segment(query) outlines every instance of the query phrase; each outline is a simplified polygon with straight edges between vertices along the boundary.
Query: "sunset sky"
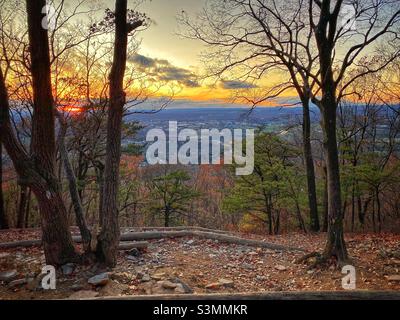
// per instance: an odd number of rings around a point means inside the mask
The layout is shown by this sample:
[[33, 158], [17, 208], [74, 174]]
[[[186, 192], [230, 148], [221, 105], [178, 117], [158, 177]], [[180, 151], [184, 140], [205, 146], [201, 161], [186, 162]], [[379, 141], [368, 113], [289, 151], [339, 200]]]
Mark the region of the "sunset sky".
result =
[[[137, 55], [134, 60], [138, 67], [147, 67], [152, 64], [157, 65], [157, 71], [161, 70], [160, 77], [167, 79], [177, 79], [180, 85], [182, 85], [182, 90], [177, 94], [177, 98], [198, 101], [210, 100], [219, 102], [226, 101], [230, 102], [235, 90], [250, 85], [233, 79], [223, 79], [226, 81], [216, 83], [212, 83], [205, 81], [199, 81], [198, 77], [204, 74], [204, 65], [201, 59], [200, 55], [206, 53], [206, 47], [199, 41], [184, 38], [180, 33], [180, 29], [177, 20], [177, 15], [184, 11], [190, 15], [194, 15], [202, 10], [208, 0], [146, 0], [138, 7], [138, 11], [144, 12], [151, 18], [153, 22], [149, 28], [140, 34], [141, 41], [141, 45]], [[113, 9], [115, 4], [115, 0], [106, 0], [106, 5]], [[136, 2], [131, 0], [127, 3], [132, 7]], [[168, 70], [163, 74], [161, 74], [163, 70]]]

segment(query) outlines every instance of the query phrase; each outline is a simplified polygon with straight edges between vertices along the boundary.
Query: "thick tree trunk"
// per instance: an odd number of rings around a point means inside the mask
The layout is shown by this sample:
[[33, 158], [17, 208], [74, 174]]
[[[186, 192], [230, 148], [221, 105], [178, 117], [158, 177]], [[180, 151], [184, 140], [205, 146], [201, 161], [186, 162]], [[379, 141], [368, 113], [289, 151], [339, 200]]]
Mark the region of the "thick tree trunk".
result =
[[34, 106], [34, 112], [32, 126], [32, 143], [31, 147], [34, 164], [39, 168], [42, 180], [39, 184], [34, 183], [32, 190], [38, 200], [41, 216], [44, 248], [47, 264], [61, 264], [75, 259], [76, 255], [69, 229], [66, 209], [62, 199], [60, 186], [55, 173], [56, 153], [55, 130], [55, 113], [52, 93], [50, 63], [48, 33], [42, 26], [44, 15], [42, 11], [46, 4], [46, 0], [27, 0], [28, 28], [30, 46], [32, 83]]
[[328, 0], [322, 0], [320, 3], [320, 16], [314, 32], [319, 54], [318, 53], [319, 62], [321, 99], [318, 103], [322, 116], [323, 141], [326, 165], [327, 169], [328, 193], [328, 227], [327, 240], [324, 252], [324, 258], [336, 257], [340, 265], [348, 260], [348, 255], [344, 240], [343, 227], [343, 213], [341, 209], [341, 187], [340, 180], [338, 147], [337, 143], [336, 130], [337, 109], [338, 103], [337, 96], [337, 85], [334, 80], [333, 61], [335, 42], [335, 34], [340, 8], [340, 2], [337, 3], [333, 12], [331, 12], [331, 2]]
[[316, 193], [315, 172], [311, 143], [311, 125], [309, 105], [309, 100], [305, 100], [302, 104], [303, 104], [303, 148], [307, 178], [308, 198], [310, 213], [310, 226], [311, 230], [315, 232], [319, 231], [320, 227], [318, 212], [317, 199]]
[[0, 229], [8, 229], [9, 226], [8, 221], [5, 210], [4, 209], [4, 201], [2, 184], [3, 178], [2, 180], [3, 172], [2, 155], [3, 155], [2, 151], [1, 132], [0, 133]]
[[126, 67], [128, 34], [127, 15], [127, 0], [116, 0], [115, 20], [116, 26], [113, 64], [110, 75], [110, 100], [108, 113], [107, 134], [106, 159], [104, 177], [104, 184], [102, 204], [102, 211], [100, 215], [102, 229], [98, 237], [97, 254], [99, 261], [104, 263], [110, 267], [116, 266], [116, 257], [120, 234], [118, 215], [118, 208], [117, 199], [119, 184], [119, 170], [121, 151], [121, 131], [122, 125], [123, 109], [125, 102], [125, 94], [123, 88], [123, 81]]
[[336, 132], [336, 107], [332, 100], [332, 97], [325, 97], [325, 101], [323, 98], [322, 123], [324, 134], [324, 148], [327, 170], [328, 196], [328, 237], [324, 252], [324, 256], [328, 258], [334, 255], [340, 263], [348, 260], [348, 255], [344, 240], [343, 227], [343, 213], [341, 209], [341, 190], [339, 168], [338, 150]]
[[32, 137], [31, 142], [32, 158], [26, 154], [16, 138], [10, 121], [8, 96], [3, 75], [0, 69], [0, 129], [4, 144], [18, 174], [21, 185], [30, 186], [38, 201], [42, 225], [42, 233], [46, 263], [52, 265], [60, 265], [70, 261], [76, 261], [77, 257], [69, 230], [66, 209], [62, 200], [60, 186], [55, 174], [55, 154], [54, 109], [51, 84], [49, 48], [47, 31], [42, 26], [43, 15], [42, 10], [46, 4], [46, 0], [27, 0], [27, 8], [31, 62], [32, 86], [34, 105], [32, 125]]

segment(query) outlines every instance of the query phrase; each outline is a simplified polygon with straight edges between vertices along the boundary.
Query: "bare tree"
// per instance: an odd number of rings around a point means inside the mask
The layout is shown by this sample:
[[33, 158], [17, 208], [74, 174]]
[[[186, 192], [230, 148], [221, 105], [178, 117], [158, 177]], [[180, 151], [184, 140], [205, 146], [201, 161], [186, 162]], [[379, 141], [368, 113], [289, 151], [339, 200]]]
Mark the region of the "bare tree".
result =
[[[343, 237], [343, 212], [341, 206], [341, 190], [336, 132], [336, 114], [339, 102], [354, 93], [349, 90], [353, 82], [367, 74], [378, 72], [386, 67], [399, 55], [398, 30], [400, 12], [397, 0], [358, 0], [354, 1], [332, 0], [297, 0], [283, 2], [275, 0], [229, 0], [227, 1], [212, 1], [205, 14], [199, 17], [195, 25], [184, 15], [183, 20], [193, 38], [201, 39], [212, 48], [221, 49], [211, 57], [223, 57], [223, 72], [237, 68], [247, 77], [261, 78], [267, 71], [276, 68], [287, 72], [294, 86], [302, 89], [297, 91], [301, 101], [304, 93], [306, 98], [318, 106], [322, 114], [323, 143], [327, 170], [328, 192], [328, 237], [322, 260], [334, 256], [341, 263], [349, 259]], [[368, 50], [379, 40], [383, 38], [387, 41], [388, 53]], [[355, 16], [349, 21], [342, 21], [341, 14], [345, 4], [355, 10]], [[355, 32], [352, 27], [353, 20], [358, 21]]]
[[16, 137], [10, 119], [10, 109], [7, 90], [2, 70], [0, 75], [1, 130], [4, 144], [22, 183], [30, 187], [38, 200], [41, 216], [45, 257], [48, 264], [59, 265], [76, 260], [77, 256], [68, 227], [67, 212], [62, 198], [60, 185], [55, 172], [56, 155], [54, 106], [51, 83], [49, 46], [47, 30], [42, 27], [43, 14], [42, 9], [46, 4], [45, 0], [27, 0], [28, 27], [29, 34], [33, 98], [34, 102], [31, 145], [32, 155], [28, 155]]
[[97, 256], [100, 261], [113, 268], [116, 263], [116, 254], [118, 246], [120, 233], [118, 215], [119, 215], [117, 199], [119, 184], [119, 168], [121, 153], [121, 143], [122, 121], [126, 96], [124, 90], [124, 80], [127, 58], [128, 36], [138, 28], [144, 25], [146, 19], [142, 14], [135, 13], [128, 18], [127, 0], [116, 0], [115, 13], [115, 35], [113, 64], [109, 78], [110, 81], [107, 130], [106, 158], [105, 162], [103, 196], [100, 214], [100, 219], [101, 231], [98, 237], [97, 252]]

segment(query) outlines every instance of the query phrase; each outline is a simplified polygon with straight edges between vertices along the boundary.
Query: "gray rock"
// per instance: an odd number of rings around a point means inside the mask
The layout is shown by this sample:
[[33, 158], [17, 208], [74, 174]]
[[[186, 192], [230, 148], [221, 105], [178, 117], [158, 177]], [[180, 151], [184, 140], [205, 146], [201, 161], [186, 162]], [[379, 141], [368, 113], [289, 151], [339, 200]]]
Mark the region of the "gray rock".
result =
[[178, 283], [175, 289], [174, 290], [175, 293], [180, 294], [184, 294], [188, 293], [185, 289], [182, 284]]
[[166, 289], [175, 289], [177, 286], [177, 284], [167, 280], [165, 281], [163, 281], [160, 283], [163, 288]]
[[252, 270], [254, 269], [254, 266], [248, 263], [242, 263], [241, 267], [245, 269]]
[[42, 289], [42, 281], [45, 275], [46, 274], [40, 274], [36, 277], [28, 279], [27, 288], [28, 290], [33, 291], [38, 291]]
[[9, 283], [8, 287], [12, 289], [13, 288], [14, 288], [24, 285], [28, 283], [28, 279], [24, 278], [23, 279], [19, 279], [12, 281]]
[[0, 281], [4, 281], [4, 282], [8, 283], [12, 281], [16, 278], [18, 274], [17, 270], [11, 270], [9, 271], [1, 272], [0, 275]]
[[288, 269], [284, 266], [282, 265], [281, 265], [277, 265], [276, 264], [275, 269], [279, 271], [284, 271]]
[[128, 256], [139, 257], [141, 255], [140, 251], [136, 248], [132, 248], [134, 249], [129, 250], [127, 253]]
[[257, 275], [256, 277], [256, 281], [260, 281], [259, 282], [266, 280], [266, 277], [264, 276]]
[[174, 278], [173, 281], [179, 285], [181, 285], [185, 291], [184, 293], [190, 294], [194, 292], [192, 288], [183, 281], [182, 280], [178, 278]]
[[72, 275], [74, 271], [76, 266], [74, 266], [76, 265], [72, 263], [68, 263], [64, 265], [61, 268], [63, 275], [67, 276]]
[[126, 258], [128, 260], [134, 262], [138, 262], [138, 258], [135, 256], [128, 255]]
[[229, 288], [233, 288], [234, 286], [234, 282], [231, 280], [222, 278], [221, 280], [220, 278], [218, 282], [224, 287]]
[[88, 278], [88, 283], [95, 286], [103, 286], [107, 284], [110, 280], [109, 275], [109, 273], [105, 272], [107, 273], [103, 273], [90, 278], [89, 280]]
[[147, 274], [144, 274], [142, 278], [141, 277], [141, 282], [147, 282], [151, 281], [151, 277]]

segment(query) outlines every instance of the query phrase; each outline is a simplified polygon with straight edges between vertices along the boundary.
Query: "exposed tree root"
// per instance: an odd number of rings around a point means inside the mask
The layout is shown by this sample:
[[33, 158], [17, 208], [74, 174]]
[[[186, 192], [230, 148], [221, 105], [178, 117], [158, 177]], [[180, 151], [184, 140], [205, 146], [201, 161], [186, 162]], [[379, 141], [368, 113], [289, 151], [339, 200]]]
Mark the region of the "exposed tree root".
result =
[[302, 263], [308, 265], [308, 269], [322, 268], [327, 268], [333, 266], [335, 266], [335, 268], [343, 267], [345, 265], [353, 263], [350, 260], [346, 261], [339, 261], [335, 256], [331, 256], [329, 257], [321, 253], [317, 252], [313, 252], [308, 254], [307, 254], [296, 260], [296, 263]]

